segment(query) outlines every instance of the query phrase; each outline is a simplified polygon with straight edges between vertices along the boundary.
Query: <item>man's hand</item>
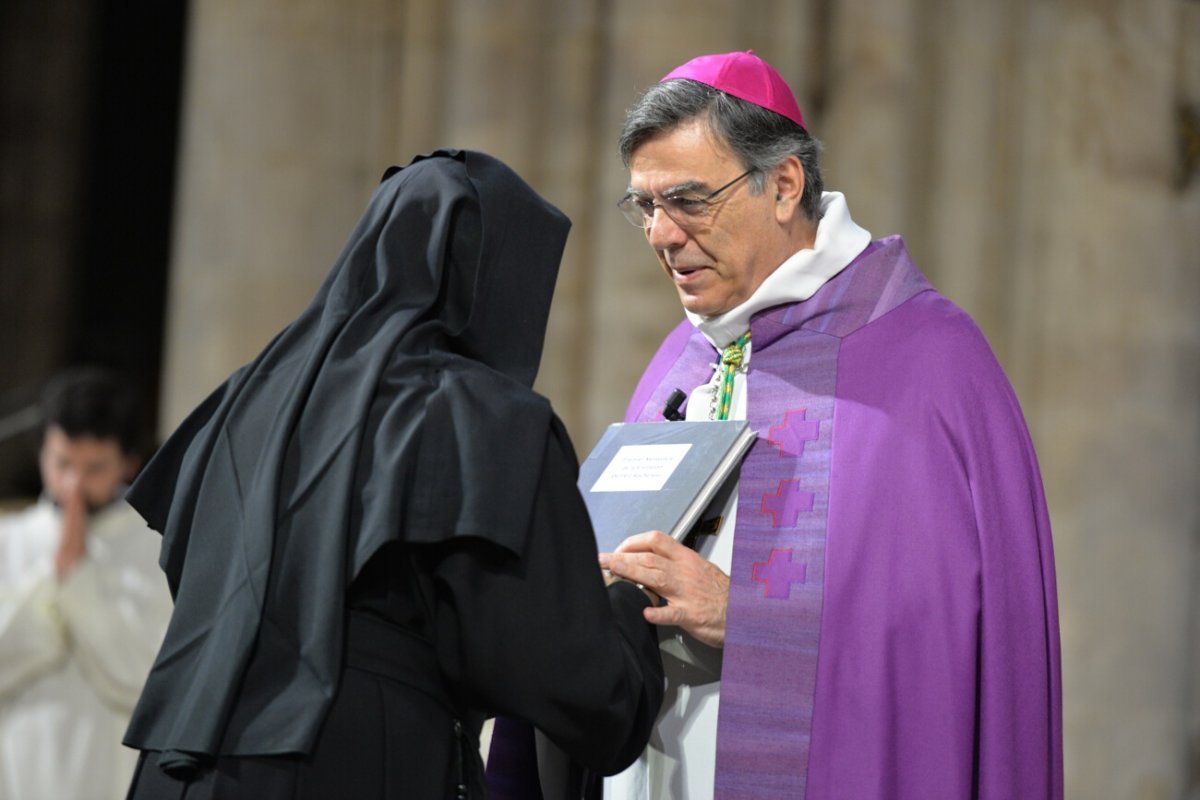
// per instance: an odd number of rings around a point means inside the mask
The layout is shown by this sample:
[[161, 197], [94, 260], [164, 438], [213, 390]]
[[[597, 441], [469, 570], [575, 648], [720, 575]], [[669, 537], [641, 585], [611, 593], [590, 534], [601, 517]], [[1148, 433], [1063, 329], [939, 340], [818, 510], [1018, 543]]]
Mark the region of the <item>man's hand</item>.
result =
[[56, 575], [60, 581], [66, 578], [86, 552], [86, 535], [88, 516], [87, 502], [81, 487], [76, 483], [70, 483], [60, 500], [62, 505], [62, 528], [55, 558]]
[[665, 605], [645, 609], [644, 614], [647, 621], [657, 625], [677, 625], [703, 643], [716, 647], [723, 647], [729, 588], [729, 577], [701, 556], [660, 531], [649, 531], [629, 537], [611, 554], [600, 554], [601, 566], [616, 575], [647, 587], [665, 600]]

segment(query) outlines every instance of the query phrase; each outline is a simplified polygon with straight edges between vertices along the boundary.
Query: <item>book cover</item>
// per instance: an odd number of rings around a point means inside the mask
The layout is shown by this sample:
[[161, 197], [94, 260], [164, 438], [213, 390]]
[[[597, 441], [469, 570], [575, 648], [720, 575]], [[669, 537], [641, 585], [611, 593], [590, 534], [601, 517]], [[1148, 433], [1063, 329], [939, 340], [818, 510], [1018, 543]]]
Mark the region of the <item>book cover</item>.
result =
[[608, 428], [581, 465], [578, 484], [589, 511], [600, 552], [610, 552], [631, 535], [648, 530], [661, 530], [682, 542], [727, 479], [734, 473], [756, 437], [746, 420], [631, 423], [615, 423]]

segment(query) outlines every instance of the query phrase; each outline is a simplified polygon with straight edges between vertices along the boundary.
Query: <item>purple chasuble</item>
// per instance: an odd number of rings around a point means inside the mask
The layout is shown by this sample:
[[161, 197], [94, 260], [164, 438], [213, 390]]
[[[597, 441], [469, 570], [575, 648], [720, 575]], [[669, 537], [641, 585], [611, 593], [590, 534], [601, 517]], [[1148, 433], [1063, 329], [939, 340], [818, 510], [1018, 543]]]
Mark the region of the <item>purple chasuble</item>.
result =
[[[873, 243], [807, 301], [772, 308], [753, 317], [746, 414], [759, 437], [741, 468], [719, 715], [715, 785], [718, 798], [1024, 798], [1062, 798], [1060, 659], [1054, 572], [1048, 519], [1034, 452], [1014, 394], [986, 342], [970, 318], [934, 291], [912, 263], [899, 236]], [[626, 420], [654, 421], [674, 387], [688, 391], [711, 378], [713, 348], [686, 320], [667, 337], [636, 389]]]

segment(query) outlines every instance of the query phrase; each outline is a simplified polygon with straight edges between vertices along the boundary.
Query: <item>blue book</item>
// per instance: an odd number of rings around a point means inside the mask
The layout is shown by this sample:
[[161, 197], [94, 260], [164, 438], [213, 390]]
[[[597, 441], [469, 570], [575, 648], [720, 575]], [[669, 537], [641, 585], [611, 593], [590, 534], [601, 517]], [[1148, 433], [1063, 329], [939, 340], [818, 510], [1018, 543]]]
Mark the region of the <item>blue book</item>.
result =
[[746, 420], [627, 423], [611, 424], [581, 465], [578, 484], [589, 512], [600, 552], [611, 552], [627, 537], [648, 530], [660, 530], [682, 542], [693, 529], [701, 515], [727, 481], [735, 480], [740, 462], [757, 437]]

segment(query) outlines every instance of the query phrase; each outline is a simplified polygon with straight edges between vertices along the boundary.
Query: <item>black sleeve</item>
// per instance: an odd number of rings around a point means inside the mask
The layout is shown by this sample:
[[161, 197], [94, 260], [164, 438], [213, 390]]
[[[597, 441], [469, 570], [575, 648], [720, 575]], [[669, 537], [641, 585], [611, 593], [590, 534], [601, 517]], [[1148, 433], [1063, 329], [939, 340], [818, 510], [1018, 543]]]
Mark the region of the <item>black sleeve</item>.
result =
[[577, 467], [565, 434], [557, 424], [548, 444], [541, 484], [524, 553], [519, 558], [490, 543], [471, 538], [445, 544], [431, 553], [434, 582], [434, 636], [440, 661], [450, 683], [473, 705], [491, 713], [521, 718], [535, 725], [569, 756], [598, 773], [613, 774], [631, 763], [646, 745], [663, 697], [663, 676], [656, 632], [641, 614], [649, 601], [641, 591], [627, 582], [604, 587], [587, 511], [574, 484]]

